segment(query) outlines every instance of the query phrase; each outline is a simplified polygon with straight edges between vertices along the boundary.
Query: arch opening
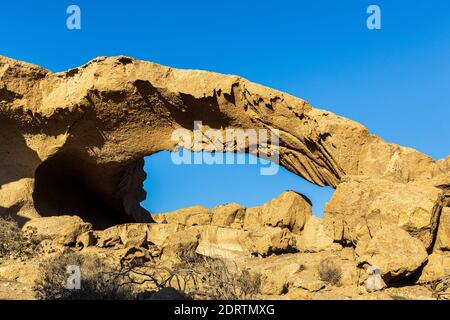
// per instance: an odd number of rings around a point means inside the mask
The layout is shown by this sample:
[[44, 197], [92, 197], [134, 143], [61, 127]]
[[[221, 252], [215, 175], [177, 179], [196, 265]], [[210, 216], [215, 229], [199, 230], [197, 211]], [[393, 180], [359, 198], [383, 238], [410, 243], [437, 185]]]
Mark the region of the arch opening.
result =
[[[224, 153], [196, 152], [183, 150], [184, 156], [191, 159], [191, 164], [177, 164], [172, 161], [173, 152], [162, 151], [145, 158], [144, 169], [148, 175], [143, 187], [149, 196], [140, 204], [151, 213], [169, 212], [195, 205], [200, 205], [211, 209], [217, 205], [234, 202], [247, 207], [259, 206], [277, 197], [284, 191], [293, 190], [307, 197], [311, 201], [314, 216], [322, 217], [325, 204], [329, 201], [335, 190], [331, 187], [320, 187], [287, 170], [279, 165], [275, 175], [261, 175], [261, 169], [269, 167], [268, 161], [251, 154]], [[200, 164], [194, 164], [196, 158], [213, 156], [224, 156], [224, 164], [208, 164], [204, 161]], [[234, 164], [227, 164], [225, 157], [235, 158]], [[243, 164], [237, 164], [237, 157], [244, 157], [245, 161]]]

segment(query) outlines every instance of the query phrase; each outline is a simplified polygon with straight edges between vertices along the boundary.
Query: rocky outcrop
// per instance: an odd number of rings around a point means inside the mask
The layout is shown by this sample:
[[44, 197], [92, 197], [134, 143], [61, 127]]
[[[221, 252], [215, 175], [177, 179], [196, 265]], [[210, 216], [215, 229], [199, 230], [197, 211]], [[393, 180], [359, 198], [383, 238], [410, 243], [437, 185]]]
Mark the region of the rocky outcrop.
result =
[[[2, 214], [11, 213], [27, 219], [39, 216], [74, 214], [103, 228], [114, 224], [148, 219], [148, 213], [138, 204], [146, 197], [141, 185], [146, 176], [143, 170], [143, 157], [162, 150], [173, 150], [178, 143], [170, 138], [174, 130], [181, 128], [193, 131], [194, 120], [202, 121], [205, 127], [224, 131], [228, 128], [277, 129], [279, 133], [281, 165], [315, 184], [337, 187], [348, 175], [361, 175], [396, 183], [407, 184], [417, 182], [425, 186], [449, 184], [449, 159], [436, 161], [414, 150], [388, 143], [371, 134], [361, 125], [326, 111], [315, 109], [303, 100], [278, 91], [254, 84], [240, 77], [193, 70], [179, 70], [122, 56], [109, 58], [103, 57], [95, 59], [83, 66], [60, 73], [53, 73], [37, 66], [4, 57], [0, 58], [0, 176], [0, 204]], [[236, 145], [226, 145], [227, 151], [245, 151]], [[194, 146], [187, 144], [188, 149]]]
[[381, 274], [385, 280], [399, 279], [401, 277], [405, 277], [410, 276], [426, 262], [428, 255], [422, 242], [418, 239], [414, 238], [402, 229], [396, 226], [385, 226], [378, 231], [367, 243], [360, 242], [357, 248], [360, 254], [358, 261], [361, 265], [367, 263], [371, 266], [375, 266], [379, 267]]
[[195, 206], [193, 207], [185, 208], [178, 210], [175, 212], [163, 213], [151, 215], [155, 221], [155, 222], [164, 224], [171, 223], [179, 224], [185, 226], [208, 225], [211, 223], [212, 215], [208, 208], [200, 206]]
[[234, 203], [229, 204], [216, 206], [216, 207], [212, 209], [212, 219], [211, 224], [215, 226], [222, 227], [228, 227], [240, 229], [243, 227], [244, 219], [246, 208]]
[[143, 224], [127, 224], [114, 226], [102, 231], [97, 232], [96, 235], [98, 239], [97, 242], [97, 246], [102, 247], [110, 247], [118, 245], [122, 245], [125, 247], [139, 247], [144, 245], [147, 241], [149, 235], [150, 227], [148, 224], [141, 223]]
[[206, 208], [197, 206], [178, 210], [174, 212], [151, 215], [158, 225], [178, 225], [187, 230], [194, 230], [199, 233], [199, 240], [197, 252], [208, 256], [225, 257], [229, 258], [238, 255], [249, 255], [266, 256], [288, 252], [297, 251], [297, 240], [298, 234], [303, 228], [306, 222], [311, 216], [311, 204], [307, 198], [295, 192], [289, 191], [283, 193], [278, 197], [259, 207], [246, 208], [234, 203], [217, 206], [210, 211]]
[[[33, 219], [25, 225], [24, 229], [37, 226], [39, 232], [46, 236], [51, 233], [48, 229], [55, 233], [61, 232], [67, 234], [70, 240], [60, 244], [76, 246], [81, 249], [91, 246], [116, 249], [129, 248], [146, 248], [150, 246], [159, 246], [164, 254], [174, 257], [187, 252], [196, 252], [203, 255], [214, 257], [231, 258], [237, 256], [259, 256], [263, 257], [298, 251], [297, 240], [301, 236], [291, 231], [292, 227], [298, 221], [302, 221], [311, 215], [310, 206], [305, 197], [293, 192], [287, 192], [282, 194], [277, 198], [260, 207], [248, 208], [235, 204], [228, 204], [215, 207], [211, 211], [204, 207], [198, 206], [183, 209], [173, 212], [153, 215], [155, 223], [131, 223], [115, 225], [104, 230], [93, 231], [91, 225], [82, 221], [79, 217], [72, 217], [58, 216]], [[261, 220], [248, 229], [243, 226], [248, 214], [257, 210], [262, 217], [270, 217], [269, 213], [276, 208], [281, 208], [276, 220]], [[324, 250], [328, 247], [322, 243], [323, 238], [317, 239], [309, 235], [308, 244], [312, 247]], [[278, 207], [282, 200], [287, 198], [292, 200], [284, 206]], [[288, 221], [285, 223], [278, 222], [271, 225], [270, 221]], [[308, 203], [306, 212], [302, 202]], [[60, 223], [62, 228], [57, 228]], [[311, 228], [311, 233], [316, 229]]]
[[162, 246], [164, 254], [173, 258], [176, 259], [183, 257], [190, 257], [194, 255], [198, 246], [199, 242], [198, 240], [200, 235], [198, 231], [194, 229], [190, 229], [192, 230], [181, 231], [168, 235]]
[[383, 179], [359, 176], [349, 176], [337, 188], [330, 201], [325, 208], [324, 219], [328, 233], [337, 241], [346, 241], [356, 244], [362, 239], [370, 238], [384, 226], [389, 225], [401, 227], [415, 237], [421, 240], [427, 249], [431, 247], [436, 231], [436, 220], [439, 216], [434, 210], [435, 205], [438, 200], [442, 190], [434, 186], [416, 182], [404, 183]]
[[297, 249], [303, 252], [316, 252], [326, 250], [330, 248], [334, 245], [334, 239], [325, 232], [322, 219], [313, 216], [309, 218], [301, 234], [297, 239], [296, 245]]
[[33, 231], [38, 233], [41, 237], [50, 239], [59, 244], [64, 245], [76, 244], [78, 237], [85, 233], [92, 231], [92, 226], [90, 223], [86, 223], [80, 218], [76, 216], [60, 216], [56, 217], [50, 217], [36, 218], [29, 221], [24, 225], [23, 229], [27, 231]]
[[[343, 246], [354, 250], [360, 264], [379, 266], [384, 279], [407, 278], [422, 270], [423, 280], [435, 277], [446, 263], [449, 249], [448, 208], [450, 204], [450, 157], [436, 161], [412, 149], [385, 142], [357, 123], [313, 107], [304, 100], [250, 82], [240, 77], [193, 70], [180, 70], [122, 56], [97, 58], [83, 66], [60, 73], [53, 73], [40, 67], [0, 56], [0, 216], [11, 215], [22, 225], [35, 227], [41, 233], [58, 239], [60, 244], [80, 247], [121, 248], [131, 255], [148, 256], [141, 250], [156, 247], [167, 257], [200, 252], [207, 255], [271, 257], [296, 251], [301, 253], [344, 252]], [[196, 151], [209, 149], [204, 145], [195, 145], [192, 140], [181, 143], [172, 139], [172, 133], [178, 129], [194, 131], [194, 121], [201, 121], [205, 129], [216, 129], [223, 134], [229, 128], [278, 130], [280, 164], [296, 174], [320, 186], [331, 186], [337, 189], [326, 209], [323, 220], [311, 217], [311, 202], [301, 195], [290, 191], [261, 206], [247, 209], [234, 203], [210, 209], [198, 206], [152, 216], [139, 205], [147, 197], [142, 185], [146, 177], [143, 158], [162, 150], [172, 151], [180, 147]], [[223, 143], [224, 151], [247, 152], [246, 147], [234, 142]], [[298, 290], [319, 288], [323, 284], [297, 280]], [[269, 158], [263, 149], [260, 157]]]
[[450, 272], [450, 254], [440, 253], [434, 253], [428, 256], [428, 260], [420, 275], [420, 278], [418, 279], [419, 283], [429, 283], [449, 276]]
[[450, 207], [445, 207], [447, 208], [443, 208], [440, 216], [439, 225], [437, 232], [435, 247], [434, 246], [435, 250], [444, 251], [450, 251]]
[[240, 255], [251, 255], [251, 249], [249, 248], [250, 234], [249, 232], [241, 229], [220, 227], [214, 226], [204, 227], [202, 231], [197, 249], [198, 253], [203, 255], [217, 257], [224, 257], [231, 258]]
[[244, 229], [251, 230], [256, 228], [260, 228], [264, 226], [286, 228], [295, 233], [299, 233], [303, 228], [305, 224], [312, 214], [310, 200], [305, 197], [304, 196], [292, 191], [288, 191], [283, 193], [278, 197], [263, 205], [264, 206], [250, 208], [245, 212]]
[[[424, 267], [417, 282], [426, 285], [444, 277], [448, 272], [447, 255], [434, 253], [428, 258], [423, 243], [398, 227], [384, 227], [370, 239], [369, 243], [359, 242], [356, 256], [352, 247], [343, 247], [336, 243], [330, 243], [331, 239], [324, 236], [322, 220], [311, 216], [300, 234], [293, 233], [287, 228], [264, 226], [259, 229], [248, 230], [229, 227], [219, 227], [211, 224], [201, 225], [184, 225], [176, 222], [168, 223], [166, 219], [158, 223], [134, 223], [118, 225], [101, 231], [86, 230], [72, 227], [73, 225], [90, 226], [77, 217], [49, 217], [33, 219], [40, 228], [35, 227], [41, 234], [54, 235], [56, 231], [48, 232], [49, 227], [58, 224], [69, 226], [59, 230], [58, 236], [50, 236], [51, 243], [60, 246], [51, 251], [43, 250], [48, 254], [81, 250], [80, 254], [93, 254], [105, 259], [118, 262], [122, 265], [137, 264], [142, 266], [148, 263], [150, 268], [160, 267], [165, 269], [191, 258], [198, 259], [197, 253], [207, 257], [219, 257], [231, 265], [240, 268], [260, 277], [261, 281], [261, 293], [268, 298], [282, 298], [320, 299], [322, 295], [327, 296], [333, 292], [339, 296], [350, 298], [368, 298], [367, 293], [382, 291], [382, 299], [391, 298], [381, 277], [386, 279], [389, 289], [393, 280], [404, 279]], [[10, 280], [11, 270], [21, 267], [16, 262], [13, 266], [0, 267], [0, 282], [2, 275]], [[323, 261], [328, 261], [333, 268], [325, 271]], [[372, 274], [369, 270], [377, 270], [380, 274]], [[31, 273], [36, 264], [35, 260], [31, 266]], [[409, 286], [405, 286], [404, 292], [409, 292]], [[28, 222], [24, 229], [32, 228]], [[330, 277], [337, 280], [335, 284], [331, 282]], [[29, 282], [27, 277], [19, 280]], [[360, 268], [367, 268], [367, 273]], [[417, 297], [415, 292], [411, 298]], [[212, 221], [216, 220], [213, 214]], [[67, 220], [64, 224], [62, 218]]]

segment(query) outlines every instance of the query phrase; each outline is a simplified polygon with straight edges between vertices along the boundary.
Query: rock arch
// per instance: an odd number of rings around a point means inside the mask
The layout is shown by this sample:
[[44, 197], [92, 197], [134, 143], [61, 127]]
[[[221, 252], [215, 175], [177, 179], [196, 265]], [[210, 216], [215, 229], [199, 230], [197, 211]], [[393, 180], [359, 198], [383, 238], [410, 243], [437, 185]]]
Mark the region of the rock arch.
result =
[[[179, 70], [122, 56], [109, 58], [103, 57], [97, 58], [83, 66], [60, 73], [54, 73], [37, 66], [0, 56], [0, 139], [4, 139], [0, 145], [0, 206], [7, 209], [15, 207], [18, 216], [29, 218], [58, 211], [51, 206], [45, 189], [66, 174], [75, 177], [81, 192], [100, 200], [106, 207], [88, 213], [93, 219], [110, 211], [112, 217], [145, 221], [149, 215], [139, 204], [145, 196], [142, 186], [145, 176], [143, 169], [143, 158], [161, 150], [172, 150], [175, 144], [170, 138], [173, 131], [179, 128], [192, 129], [195, 120], [211, 128], [224, 130], [228, 128], [267, 128], [280, 130], [280, 164], [296, 174], [320, 186], [326, 185], [336, 187], [356, 175], [398, 184], [419, 183], [430, 187], [449, 184], [450, 158], [437, 161], [412, 149], [388, 143], [370, 133], [360, 124], [313, 107], [303, 100], [275, 90], [252, 83], [240, 77], [195, 70]], [[78, 212], [64, 212], [64, 214], [78, 214]]]

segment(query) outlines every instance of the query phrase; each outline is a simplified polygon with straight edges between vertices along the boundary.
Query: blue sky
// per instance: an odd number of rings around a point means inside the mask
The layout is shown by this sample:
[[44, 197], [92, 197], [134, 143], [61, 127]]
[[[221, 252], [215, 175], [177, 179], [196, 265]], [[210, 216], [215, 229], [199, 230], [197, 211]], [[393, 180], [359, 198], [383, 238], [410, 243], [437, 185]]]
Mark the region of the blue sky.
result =
[[[389, 141], [415, 148], [437, 159], [450, 155], [450, 132], [448, 122], [450, 115], [450, 0], [409, 1], [401, 0], [284, 1], [244, 0], [214, 1], [146, 1], [30, 0], [3, 2], [0, 9], [0, 54], [38, 64], [55, 71], [61, 71], [80, 65], [99, 55], [127, 55], [180, 68], [193, 68], [240, 75], [259, 83], [285, 91], [305, 99], [315, 106], [326, 109], [364, 124], [372, 132]], [[164, 211], [195, 204], [212, 205], [233, 200], [248, 206], [263, 203], [284, 190], [295, 187], [300, 192], [309, 186], [293, 180], [298, 178], [283, 171], [273, 178], [261, 179], [251, 174], [257, 169], [253, 166], [182, 167], [174, 170], [167, 155], [161, 154], [147, 161], [149, 176], [155, 179], [146, 183], [149, 193], [149, 201], [145, 204], [153, 211]], [[373, 31], [366, 29], [366, 9], [369, 4], [379, 4], [382, 14], [382, 30]], [[79, 4], [82, 15], [82, 30], [69, 31], [66, 27], [66, 9], [69, 4]], [[319, 209], [329, 195], [319, 188], [313, 201]], [[211, 181], [217, 181], [212, 189]]]

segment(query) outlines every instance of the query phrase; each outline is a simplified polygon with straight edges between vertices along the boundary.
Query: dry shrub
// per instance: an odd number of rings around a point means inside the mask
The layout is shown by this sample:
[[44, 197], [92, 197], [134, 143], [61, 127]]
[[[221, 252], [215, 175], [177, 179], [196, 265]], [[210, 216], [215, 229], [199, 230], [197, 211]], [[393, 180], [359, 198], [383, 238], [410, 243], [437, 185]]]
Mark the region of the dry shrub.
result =
[[4, 257], [17, 258], [23, 258], [30, 257], [36, 253], [39, 245], [42, 240], [36, 233], [35, 229], [30, 229], [26, 231], [22, 231], [19, 227], [16, 221], [9, 217], [4, 218], [0, 216], [0, 258]]
[[318, 270], [320, 279], [325, 282], [330, 283], [328, 284], [339, 286], [341, 282], [342, 272], [341, 268], [336, 263], [333, 259], [329, 258], [324, 258], [326, 259], [321, 260], [318, 266]]
[[[42, 263], [39, 268], [39, 276], [34, 287], [36, 298], [48, 300], [121, 300], [133, 298], [130, 288], [122, 285], [124, 281], [116, 269], [106, 264], [96, 256], [92, 255], [84, 255], [73, 253], [68, 253], [55, 256]], [[70, 275], [67, 269], [68, 266], [79, 266], [81, 273], [81, 289], [71, 289], [66, 285]]]
[[193, 262], [185, 262], [186, 266], [195, 272], [199, 276], [200, 280], [197, 286], [193, 286], [191, 292], [186, 292], [195, 299], [230, 300], [254, 299], [260, 293], [261, 277], [259, 274], [252, 274], [247, 270], [240, 270], [235, 266], [229, 266], [221, 259], [210, 258], [203, 256], [199, 256], [197, 260]]
[[140, 294], [140, 298], [151, 299], [160, 299], [163, 293], [169, 292], [172, 299], [201, 299], [230, 300], [251, 299], [257, 296], [260, 292], [260, 286], [261, 282], [260, 275], [256, 274], [251, 274], [246, 270], [240, 270], [236, 267], [232, 269], [221, 259], [210, 258], [199, 255], [193, 255], [195, 256], [183, 257], [181, 262], [170, 267], [162, 266], [157, 264], [145, 265], [129, 265], [121, 270], [121, 276], [128, 279], [127, 285], [145, 286], [145, 291]]
[[[260, 276], [251, 274], [245, 270], [231, 269], [222, 260], [198, 256], [183, 259], [182, 262], [169, 267], [161, 265], [153, 261], [149, 262], [127, 262], [115, 267], [108, 266], [97, 257], [93, 256], [70, 253], [56, 256], [40, 265], [40, 276], [34, 287], [37, 299], [56, 299], [73, 300], [94, 299], [99, 300], [122, 299], [207, 299], [228, 300], [251, 299], [257, 296], [260, 291]], [[68, 289], [66, 283], [69, 276], [66, 267], [71, 265], [79, 266], [81, 271], [81, 290]]]

